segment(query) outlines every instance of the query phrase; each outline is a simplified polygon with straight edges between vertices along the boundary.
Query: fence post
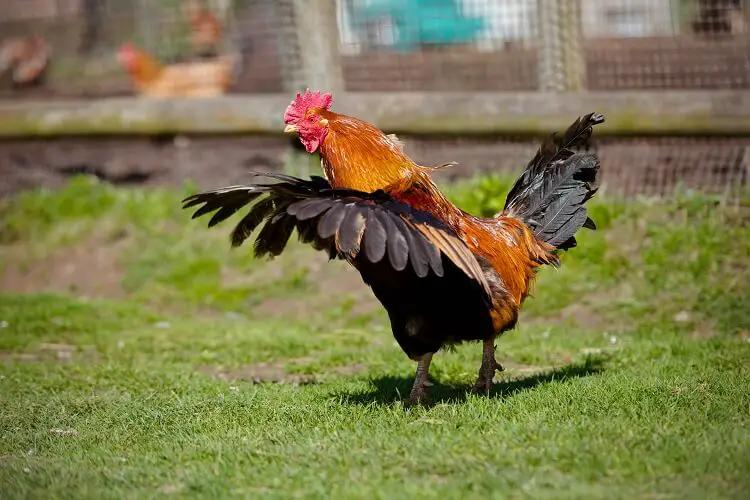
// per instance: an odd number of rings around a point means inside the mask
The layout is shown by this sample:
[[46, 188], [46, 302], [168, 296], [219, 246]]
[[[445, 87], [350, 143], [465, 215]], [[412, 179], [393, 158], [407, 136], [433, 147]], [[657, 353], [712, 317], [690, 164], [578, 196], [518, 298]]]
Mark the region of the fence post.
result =
[[581, 0], [561, 0], [563, 10], [561, 17], [562, 23], [560, 33], [563, 52], [565, 75], [565, 90], [569, 92], [578, 92], [585, 89], [586, 79], [586, 68], [585, 55], [582, 42], [583, 38], [582, 27]]
[[308, 87], [315, 90], [337, 93], [344, 90], [344, 83], [339, 44], [336, 0], [277, 0], [276, 7], [278, 32], [280, 47], [280, 58], [285, 90], [290, 91], [300, 91]]
[[553, 92], [575, 92], [584, 90], [586, 78], [585, 58], [581, 41], [582, 35], [580, 0], [538, 0], [537, 7], [539, 38], [538, 87], [540, 91]]

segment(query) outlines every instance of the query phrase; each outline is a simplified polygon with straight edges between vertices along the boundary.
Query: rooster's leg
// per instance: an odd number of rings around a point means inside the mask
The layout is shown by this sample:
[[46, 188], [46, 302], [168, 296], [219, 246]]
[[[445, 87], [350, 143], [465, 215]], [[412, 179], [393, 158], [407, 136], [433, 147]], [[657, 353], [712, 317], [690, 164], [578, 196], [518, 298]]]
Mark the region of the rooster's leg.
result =
[[495, 360], [495, 352], [494, 337], [483, 342], [483, 353], [482, 362], [478, 374], [478, 378], [474, 386], [474, 390], [485, 392], [488, 396], [492, 385], [494, 376], [497, 371], [504, 372], [504, 367]]
[[429, 386], [428, 377], [429, 368], [433, 354], [434, 353], [427, 353], [422, 356], [418, 362], [414, 382], [408, 401], [408, 405], [422, 404], [427, 402], [428, 393], [426, 388]]

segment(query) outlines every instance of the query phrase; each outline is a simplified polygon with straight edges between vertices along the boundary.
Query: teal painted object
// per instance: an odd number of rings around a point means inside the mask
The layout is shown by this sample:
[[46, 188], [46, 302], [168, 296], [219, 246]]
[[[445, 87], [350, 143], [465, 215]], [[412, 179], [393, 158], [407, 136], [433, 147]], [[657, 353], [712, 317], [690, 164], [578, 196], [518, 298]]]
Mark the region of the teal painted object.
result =
[[457, 0], [372, 0], [364, 2], [358, 2], [353, 5], [351, 14], [355, 30], [361, 29], [368, 23], [389, 18], [396, 29], [394, 49], [400, 51], [409, 51], [414, 50], [425, 44], [457, 44], [470, 43], [476, 40], [477, 36], [485, 27], [485, 20], [480, 17], [465, 16], [461, 11]]

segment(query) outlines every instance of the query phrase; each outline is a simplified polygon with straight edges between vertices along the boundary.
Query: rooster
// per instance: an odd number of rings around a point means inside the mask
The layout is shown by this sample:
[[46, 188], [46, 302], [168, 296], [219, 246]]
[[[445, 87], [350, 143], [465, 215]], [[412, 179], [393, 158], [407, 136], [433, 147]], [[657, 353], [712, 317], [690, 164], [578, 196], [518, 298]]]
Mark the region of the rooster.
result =
[[240, 55], [224, 55], [215, 59], [164, 65], [133, 45], [128, 43], [122, 46], [118, 53], [119, 60], [129, 73], [137, 93], [144, 96], [156, 98], [175, 97], [212, 97], [226, 94], [233, 82], [238, 71], [240, 60]]
[[239, 246], [262, 224], [254, 246], [255, 256], [279, 256], [295, 228], [301, 241], [353, 265], [388, 313], [393, 333], [402, 350], [418, 365], [408, 405], [427, 401], [428, 371], [433, 356], [440, 348], [465, 341], [483, 341], [483, 355], [474, 389], [489, 393], [495, 373], [504, 369], [495, 357], [495, 338], [515, 326], [523, 300], [528, 296], [537, 268], [546, 264], [558, 266], [559, 252], [576, 246], [575, 233], [583, 227], [596, 229], [584, 205], [595, 194], [599, 160], [594, 154], [572, 152], [589, 140], [594, 125], [604, 122], [604, 116], [592, 113], [576, 120], [563, 135], [553, 134], [542, 145], [509, 192], [503, 211], [490, 219], [467, 214], [447, 200], [429, 176], [434, 167], [420, 166], [407, 156], [398, 139], [361, 120], [331, 111], [332, 95], [308, 91], [292, 101], [285, 113], [286, 132], [296, 133], [308, 153], [319, 152], [325, 178], [313, 176], [309, 181], [280, 174], [260, 174], [276, 181], [269, 183], [259, 182], [198, 193], [185, 199], [183, 209], [200, 205], [193, 218], [216, 212], [207, 225], [214, 226], [250, 203], [258, 200], [232, 231], [231, 246]]

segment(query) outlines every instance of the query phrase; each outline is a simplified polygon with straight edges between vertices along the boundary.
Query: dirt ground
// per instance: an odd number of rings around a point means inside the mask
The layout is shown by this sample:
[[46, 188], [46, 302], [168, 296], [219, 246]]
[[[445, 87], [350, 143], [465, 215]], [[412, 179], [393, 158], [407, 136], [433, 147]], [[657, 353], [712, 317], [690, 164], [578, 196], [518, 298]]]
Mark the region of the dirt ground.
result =
[[0, 290], [24, 293], [48, 292], [53, 293], [72, 293], [79, 296], [94, 298], [119, 298], [123, 296], [122, 281], [125, 273], [117, 265], [121, 252], [130, 244], [127, 240], [109, 241], [96, 237], [92, 237], [76, 245], [63, 247], [40, 259], [28, 259], [28, 246], [21, 245], [3, 250], [7, 260], [0, 273]]

